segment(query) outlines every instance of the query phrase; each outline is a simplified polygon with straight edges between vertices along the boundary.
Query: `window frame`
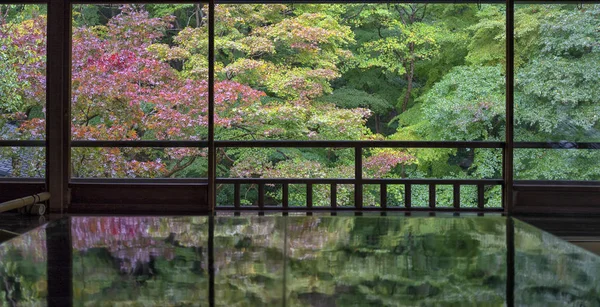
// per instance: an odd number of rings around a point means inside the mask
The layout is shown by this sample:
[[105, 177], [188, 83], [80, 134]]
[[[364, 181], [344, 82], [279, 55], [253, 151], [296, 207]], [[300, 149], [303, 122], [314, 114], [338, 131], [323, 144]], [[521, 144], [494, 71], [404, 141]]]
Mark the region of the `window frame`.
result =
[[[514, 3], [598, 3], [598, 1], [584, 1], [562, 0], [558, 1], [472, 0], [434, 0], [390, 1], [372, 0], [360, 1], [336, 0], [320, 1], [302, 0], [298, 1], [268, 0], [257, 1], [243, 0], [210, 0], [206, 1], [174, 0], [12, 0], [5, 4], [46, 4], [48, 8], [47, 61], [47, 83], [46, 94], [47, 116], [45, 141], [0, 141], [0, 146], [21, 146], [42, 147], [46, 148], [46, 170], [45, 187], [52, 195], [49, 211], [58, 213], [99, 211], [92, 208], [103, 205], [101, 212], [146, 212], [152, 203], [157, 212], [179, 212], [175, 204], [153, 202], [148, 193], [157, 189], [163, 193], [189, 193], [190, 197], [175, 201], [181, 204], [194, 205], [181, 207], [187, 211], [242, 210], [237, 199], [233, 207], [216, 207], [216, 186], [220, 183], [234, 184], [237, 190], [242, 183], [256, 183], [260, 187], [271, 182], [282, 180], [220, 178], [216, 177], [216, 149], [227, 147], [334, 147], [355, 148], [355, 177], [351, 179], [309, 179], [302, 181], [307, 187], [307, 194], [312, 194], [312, 185], [321, 182], [334, 185], [348, 180], [355, 185], [355, 206], [352, 210], [376, 210], [362, 207], [362, 187], [366, 184], [379, 184], [383, 192], [390, 183], [413, 184], [419, 180], [375, 180], [362, 178], [362, 152], [364, 148], [382, 147], [391, 148], [502, 148], [502, 179], [490, 181], [483, 179], [467, 183], [501, 185], [503, 197], [501, 210], [486, 210], [481, 206], [472, 210], [455, 205], [451, 211], [502, 212], [506, 214], [544, 212], [545, 208], [539, 202], [550, 201], [557, 196], [541, 196], [540, 192], [565, 191], [576, 191], [600, 201], [600, 181], [581, 182], [575, 181], [562, 182], [550, 181], [514, 181], [514, 149], [527, 148], [546, 148], [561, 149], [559, 142], [514, 142]], [[257, 2], [265, 4], [288, 3], [465, 3], [505, 4], [506, 9], [506, 88], [505, 97], [506, 123], [505, 140], [497, 142], [468, 141], [464, 142], [437, 141], [215, 141], [214, 104], [214, 48], [215, 28], [214, 9], [216, 4], [244, 4]], [[118, 4], [139, 3], [208, 4], [209, 59], [208, 76], [208, 141], [91, 141], [71, 140], [70, 125], [72, 6], [78, 4]], [[141, 179], [132, 181], [127, 179], [79, 179], [70, 177], [70, 161], [71, 147], [181, 147], [208, 148], [208, 179]], [[101, 196], [112, 191], [129, 195], [123, 198], [122, 205], [133, 203], [140, 206], [112, 206]], [[430, 186], [430, 194], [435, 198], [435, 186], [442, 184], [457, 186], [465, 184], [464, 180], [428, 179], [424, 181]], [[600, 149], [600, 143], [582, 142], [575, 143], [575, 149]], [[430, 200], [430, 207], [423, 209], [429, 211], [445, 211], [435, 206]], [[101, 198], [96, 202], [85, 196], [87, 191]], [[127, 185], [138, 184], [142, 187], [134, 192], [128, 190]], [[262, 205], [260, 197], [258, 207], [248, 208], [254, 210], [269, 210]], [[564, 212], [566, 208], [560, 203], [551, 209]], [[403, 211], [413, 211], [419, 209], [407, 206], [397, 209]], [[600, 211], [580, 201], [588, 211]], [[332, 206], [324, 209], [338, 211], [333, 200]], [[284, 195], [282, 210], [293, 209], [287, 207]], [[309, 200], [306, 206], [300, 210], [313, 209]], [[532, 204], [532, 195], [537, 195], [539, 201]], [[207, 194], [207, 198], [200, 197], [199, 190]], [[378, 210], [393, 210], [382, 205]], [[182, 192], [181, 186], [189, 187]], [[17, 181], [1, 179], [6, 182]], [[382, 194], [381, 201], [387, 197]], [[38, 189], [41, 181], [36, 182]]]

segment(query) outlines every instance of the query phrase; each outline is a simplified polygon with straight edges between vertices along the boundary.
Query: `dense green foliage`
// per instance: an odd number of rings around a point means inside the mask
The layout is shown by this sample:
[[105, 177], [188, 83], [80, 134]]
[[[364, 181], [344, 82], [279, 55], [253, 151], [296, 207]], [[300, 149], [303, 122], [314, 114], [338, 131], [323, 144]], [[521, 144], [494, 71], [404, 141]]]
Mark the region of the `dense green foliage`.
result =
[[[216, 139], [227, 140], [402, 140], [503, 141], [505, 133], [505, 13], [503, 5], [447, 4], [238, 4], [215, 6], [215, 72]], [[153, 5], [124, 6], [104, 5], [75, 5], [73, 13], [73, 63], [72, 132], [74, 139], [141, 140], [185, 139], [198, 140], [207, 138], [208, 11], [205, 4]], [[516, 139], [524, 141], [599, 141], [600, 85], [600, 5], [554, 5], [518, 5], [515, 12], [516, 80], [515, 89]], [[3, 139], [43, 138], [45, 49], [44, 36], [45, 11], [40, 6], [4, 6], [0, 6], [0, 127]], [[363, 158], [366, 178], [501, 178], [501, 149], [366, 149]], [[238, 149], [224, 148], [217, 152], [219, 177], [282, 177], [353, 178], [353, 150], [329, 148], [325, 149], [261, 148]], [[191, 178], [206, 177], [206, 151], [195, 149], [86, 148], [73, 150], [72, 167], [74, 177], [174, 177]], [[600, 154], [592, 151], [542, 150], [515, 150], [515, 179], [555, 179], [600, 180], [597, 164]], [[13, 176], [37, 176], [43, 152], [27, 155], [17, 150], [4, 148], [1, 155], [12, 158]], [[267, 186], [267, 203], [280, 203], [281, 187]], [[486, 186], [486, 203], [499, 206], [499, 189]], [[232, 186], [219, 186], [219, 202], [231, 204]], [[340, 185], [338, 198], [341, 206], [350, 204], [352, 190]], [[243, 188], [245, 205], [257, 202], [255, 185]], [[390, 202], [401, 204], [403, 187], [390, 187]], [[427, 192], [415, 187], [413, 204], [427, 204]], [[378, 193], [367, 187], [366, 204], [377, 205]], [[304, 196], [294, 188], [290, 200], [300, 205]], [[451, 189], [441, 189], [438, 199], [451, 199]], [[328, 187], [316, 187], [316, 194], [328, 196]], [[314, 205], [327, 205], [326, 196]], [[464, 206], [474, 206], [474, 200], [465, 200]]]

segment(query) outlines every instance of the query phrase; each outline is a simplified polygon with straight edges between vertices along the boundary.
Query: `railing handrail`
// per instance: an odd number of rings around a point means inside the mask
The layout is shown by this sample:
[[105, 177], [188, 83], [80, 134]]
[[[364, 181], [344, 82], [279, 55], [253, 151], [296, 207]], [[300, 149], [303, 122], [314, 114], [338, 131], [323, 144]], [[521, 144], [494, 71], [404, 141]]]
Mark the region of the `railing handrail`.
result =
[[503, 179], [439, 179], [417, 178], [365, 178], [361, 179], [349, 178], [221, 178], [217, 177], [215, 182], [226, 184], [284, 184], [282, 183], [291, 184], [371, 184], [411, 184], [434, 185], [452, 185], [456, 184], [461, 185], [476, 185], [480, 184], [489, 185], [503, 185]]
[[[245, 141], [225, 140], [216, 140], [214, 145], [218, 148], [234, 147], [238, 148], [265, 147], [271, 148], [280, 147], [313, 148], [499, 148], [503, 148], [507, 144], [503, 141], [419, 141], [367, 140], [258, 140]], [[99, 147], [143, 147], [166, 148], [208, 148], [208, 141], [204, 140], [91, 140], [71, 140], [71, 147], [77, 148], [86, 147], [90, 148]], [[562, 141], [542, 142], [514, 142], [514, 149], [600, 149], [600, 142], [580, 142]], [[45, 147], [47, 140], [0, 140], [0, 147]]]

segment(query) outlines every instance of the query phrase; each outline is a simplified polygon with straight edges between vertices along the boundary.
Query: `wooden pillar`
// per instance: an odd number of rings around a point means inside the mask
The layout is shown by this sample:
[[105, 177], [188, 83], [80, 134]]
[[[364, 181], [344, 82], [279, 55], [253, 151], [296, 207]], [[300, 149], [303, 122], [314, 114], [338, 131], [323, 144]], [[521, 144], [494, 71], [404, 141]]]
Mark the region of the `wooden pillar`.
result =
[[69, 201], [69, 193], [68, 184], [70, 174], [69, 170], [70, 152], [70, 116], [71, 44], [71, 7], [68, 0], [50, 0], [48, 4], [47, 35], [47, 66], [46, 99], [47, 105], [46, 122], [47, 135], [46, 146], [46, 186], [51, 195], [49, 203], [49, 211], [55, 213], [64, 213]]
[[505, 144], [503, 152], [503, 177], [504, 181], [503, 198], [505, 214], [511, 215], [513, 210], [513, 172], [514, 128], [514, 39], [514, 0], [506, 0], [506, 73], [505, 80], [506, 84], [505, 101], [505, 107], [506, 113], [505, 122]]
[[210, 209], [213, 214], [216, 206], [216, 163], [215, 130], [215, 126], [214, 117], [215, 113], [214, 98], [214, 87], [215, 81], [214, 77], [215, 55], [214, 51], [215, 47], [215, 0], [209, 0], [208, 7], [208, 72], [208, 202]]

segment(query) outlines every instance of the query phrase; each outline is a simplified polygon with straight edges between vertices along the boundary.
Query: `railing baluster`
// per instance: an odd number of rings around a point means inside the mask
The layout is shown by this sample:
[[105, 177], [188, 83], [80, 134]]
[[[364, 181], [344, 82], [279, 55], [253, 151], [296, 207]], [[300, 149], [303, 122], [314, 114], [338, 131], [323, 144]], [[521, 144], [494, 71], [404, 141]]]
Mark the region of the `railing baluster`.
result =
[[478, 198], [478, 208], [483, 209], [484, 207], [484, 185], [482, 184], [478, 184], [477, 187], [477, 191], [478, 195], [477, 200]]
[[411, 184], [406, 184], [405, 187], [405, 207], [407, 208], [411, 208], [412, 202], [411, 200], [412, 194]]
[[432, 184], [430, 184], [429, 187], [429, 206], [431, 209], [435, 209], [436, 205], [436, 185]]
[[355, 150], [355, 181], [356, 179], [355, 188], [355, 209], [362, 209], [363, 205], [363, 197], [362, 174], [362, 147], [356, 145]]
[[459, 184], [454, 184], [453, 187], [453, 205], [455, 209], [459, 209], [460, 207], [460, 188], [461, 188]]
[[310, 183], [309, 182], [306, 186], [306, 200], [307, 208], [312, 208], [313, 206], [313, 185]]
[[[266, 193], [267, 185], [274, 184], [282, 186], [282, 196], [280, 209], [289, 209], [290, 184], [306, 185], [306, 204], [295, 209], [305, 209], [364, 210], [412, 210], [412, 185], [428, 186], [428, 206], [424, 208], [414, 208], [414, 210], [421, 211], [425, 210], [432, 211], [465, 210], [461, 204], [462, 186], [476, 186], [476, 204], [475, 212], [491, 211], [497, 211], [496, 208], [485, 208], [485, 191], [487, 186], [500, 186], [499, 183], [489, 180], [431, 180], [425, 181], [421, 179], [402, 179], [405, 181], [391, 181], [387, 179], [366, 179], [356, 180], [347, 178], [337, 179], [316, 179], [299, 181], [295, 178], [275, 178], [271, 181], [264, 178], [241, 178], [242, 180], [230, 180], [239, 178], [219, 178], [216, 183], [234, 186], [233, 205], [220, 204], [220, 208], [226, 210], [256, 210], [258, 204], [258, 209], [264, 210], [275, 209], [267, 204]], [[380, 190], [379, 207], [365, 207], [359, 203], [352, 207], [339, 207], [338, 190], [339, 185], [357, 186], [362, 187], [366, 184], [379, 185]], [[314, 184], [329, 185], [330, 193], [330, 206], [315, 207]], [[395, 185], [404, 184], [404, 204], [399, 207], [389, 203], [389, 192], [387, 187], [391, 184]], [[438, 207], [437, 202], [437, 186], [452, 186], [452, 207]], [[256, 186], [258, 191], [254, 206], [242, 206], [242, 187], [248, 185]], [[363, 188], [359, 193], [355, 193], [355, 198], [364, 192]]]
[[335, 209], [336, 207], [337, 209], [337, 186], [336, 184], [332, 184], [330, 185], [331, 193], [331, 207]]
[[381, 184], [380, 187], [380, 204], [381, 208], [387, 208], [387, 185], [385, 184]]
[[282, 184], [282, 207], [284, 208], [288, 208], [289, 202], [289, 186], [287, 183], [283, 183], [285, 184]]
[[265, 189], [265, 185], [261, 183], [258, 187], [258, 204], [259, 208], [263, 209], [264, 207]]
[[235, 185], [234, 183], [234, 207], [238, 209], [240, 208], [241, 198], [240, 188], [240, 184], [236, 183]]

